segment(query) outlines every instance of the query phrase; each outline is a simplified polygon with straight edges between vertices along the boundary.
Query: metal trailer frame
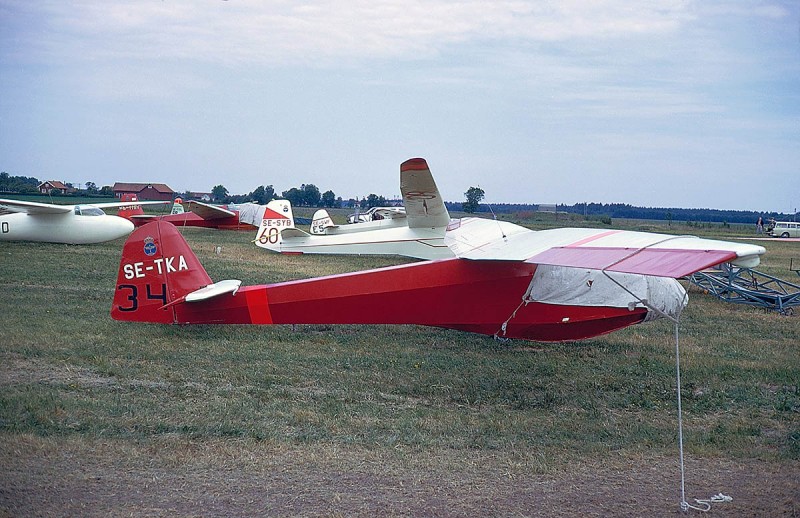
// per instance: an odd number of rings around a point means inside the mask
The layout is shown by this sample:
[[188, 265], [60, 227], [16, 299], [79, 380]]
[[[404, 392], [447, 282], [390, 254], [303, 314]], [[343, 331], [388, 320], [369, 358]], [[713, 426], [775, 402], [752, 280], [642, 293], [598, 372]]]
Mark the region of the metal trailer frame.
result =
[[[704, 291], [724, 301], [754, 306], [776, 311], [782, 314], [789, 315], [794, 313], [793, 307], [800, 306], [800, 285], [789, 282], [749, 268], [736, 268], [727, 262], [712, 269], [696, 273], [687, 278], [690, 282]], [[794, 260], [790, 264], [790, 269], [794, 271], [800, 275], [800, 267], [794, 270]]]

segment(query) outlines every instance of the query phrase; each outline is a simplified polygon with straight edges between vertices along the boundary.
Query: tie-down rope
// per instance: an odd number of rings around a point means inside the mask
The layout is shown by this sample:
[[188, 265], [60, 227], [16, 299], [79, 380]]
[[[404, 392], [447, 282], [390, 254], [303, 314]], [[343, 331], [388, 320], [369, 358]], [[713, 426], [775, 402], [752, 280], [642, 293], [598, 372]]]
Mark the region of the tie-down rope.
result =
[[[679, 506], [684, 513], [691, 509], [703, 512], [709, 512], [713, 503], [731, 502], [733, 498], [721, 492], [707, 499], [695, 499], [696, 505], [689, 504], [686, 500], [685, 493], [685, 467], [684, 456], [680, 364], [679, 317], [673, 317], [636, 294], [612, 277], [607, 270], [619, 263], [651, 247], [678, 238], [691, 236], [672, 236], [660, 241], [638, 249], [600, 270], [604, 276], [633, 297], [637, 302], [661, 315], [674, 323], [676, 371], [677, 399], [678, 433], [680, 471], [681, 475], [680, 488], [681, 501]], [[494, 336], [497, 339], [504, 339], [506, 334], [508, 324], [516, 315], [518, 311], [522, 306], [534, 301], [530, 296], [530, 286], [518, 306], [512, 312], [508, 318], [502, 323], [500, 328]], [[688, 293], [684, 292], [682, 306], [687, 303]]]

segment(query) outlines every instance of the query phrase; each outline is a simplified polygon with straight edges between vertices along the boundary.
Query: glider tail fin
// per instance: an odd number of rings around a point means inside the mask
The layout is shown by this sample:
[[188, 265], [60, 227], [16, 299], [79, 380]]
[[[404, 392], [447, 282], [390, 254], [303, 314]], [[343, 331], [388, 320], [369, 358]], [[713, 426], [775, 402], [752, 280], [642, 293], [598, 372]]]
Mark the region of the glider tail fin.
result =
[[281, 237], [281, 231], [288, 228], [295, 228], [291, 205], [288, 200], [272, 200], [267, 204], [258, 230], [254, 242], [259, 247], [275, 251], [280, 251]]
[[140, 227], [133, 232], [125, 243], [119, 268], [111, 315], [116, 320], [161, 323], [176, 323], [174, 305], [182, 302], [187, 295], [212, 283], [211, 279], [176, 227], [168, 222], [156, 220]]
[[171, 211], [171, 215], [183, 214], [185, 211], [182, 200], [181, 198], [176, 198], [174, 201]]
[[311, 224], [310, 233], [315, 235], [324, 234], [327, 228], [335, 226], [331, 218], [325, 209], [319, 209], [314, 213]]
[[135, 194], [126, 193], [122, 195], [121, 202], [131, 202], [131, 204], [119, 207], [117, 215], [126, 219], [131, 219], [132, 216], [144, 215], [144, 212], [141, 205], [135, 204], [138, 200]]

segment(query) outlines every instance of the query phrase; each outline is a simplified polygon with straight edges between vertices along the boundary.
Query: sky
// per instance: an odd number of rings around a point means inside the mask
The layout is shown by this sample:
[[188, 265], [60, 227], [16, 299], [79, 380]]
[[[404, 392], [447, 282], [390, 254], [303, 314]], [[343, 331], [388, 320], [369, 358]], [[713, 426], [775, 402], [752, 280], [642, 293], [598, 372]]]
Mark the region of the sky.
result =
[[384, 0], [320, 1], [205, 0], [67, 1], [0, 0], [0, 170], [9, 174], [100, 186], [121, 182], [164, 182], [174, 189], [207, 192], [220, 183], [232, 194], [245, 194], [264, 184], [279, 192], [308, 183], [347, 199], [372, 194], [399, 197], [399, 164], [410, 157], [426, 158], [444, 199], [461, 202], [468, 187], [481, 187], [489, 203], [627, 203], [638, 206], [704, 208], [791, 212], [800, 207], [800, 2], [742, 0], [664, 1]]

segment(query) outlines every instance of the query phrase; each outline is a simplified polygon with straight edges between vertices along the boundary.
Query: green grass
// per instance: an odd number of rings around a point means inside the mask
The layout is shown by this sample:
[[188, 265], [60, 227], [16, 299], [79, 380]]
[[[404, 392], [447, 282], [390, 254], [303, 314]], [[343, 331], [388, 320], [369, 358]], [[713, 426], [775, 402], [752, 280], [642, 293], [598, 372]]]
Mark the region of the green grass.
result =
[[[420, 451], [442, 450], [535, 451], [562, 462], [611, 452], [674, 451], [676, 440], [673, 336], [671, 326], [663, 322], [644, 324], [586, 342], [545, 345], [518, 341], [498, 342], [482, 336], [415, 326], [210, 326], [178, 327], [114, 322], [108, 316], [122, 241], [88, 247], [22, 243], [0, 243], [2, 346], [0, 350], [0, 433], [10, 436], [105, 438], [148, 443], [162, 437], [184, 437], [196, 440], [236, 438], [288, 445], [323, 444], [391, 451], [400, 446]], [[800, 325], [798, 319], [722, 303], [694, 292], [681, 329], [687, 450], [694, 453], [781, 462], [800, 458], [798, 415], [800, 408]], [[256, 250], [245, 233], [189, 229], [183, 231], [214, 279], [236, 277], [253, 284], [370, 268], [407, 261], [394, 258], [338, 257], [285, 257]], [[769, 246], [765, 267], [771, 269], [796, 251], [788, 242]]]

